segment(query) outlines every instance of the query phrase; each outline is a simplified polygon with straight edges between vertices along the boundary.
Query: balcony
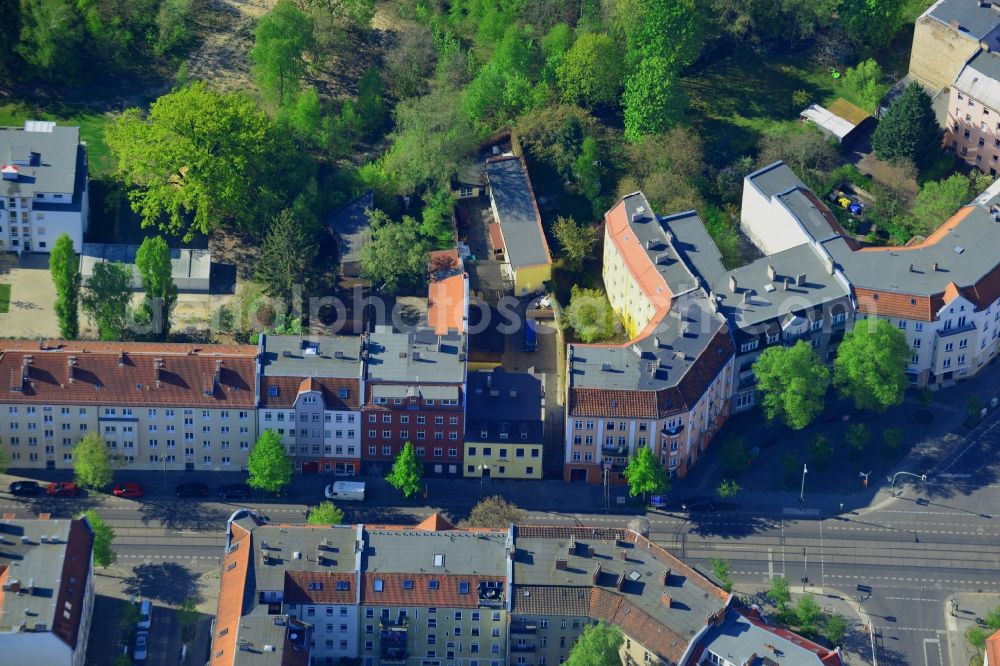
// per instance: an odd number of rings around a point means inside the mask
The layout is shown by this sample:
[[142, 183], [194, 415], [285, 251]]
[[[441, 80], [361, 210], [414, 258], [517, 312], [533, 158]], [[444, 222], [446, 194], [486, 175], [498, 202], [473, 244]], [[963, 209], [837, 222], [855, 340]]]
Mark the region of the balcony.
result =
[[537, 625], [533, 624], [517, 623], [511, 624], [511, 633], [515, 634], [532, 635], [537, 633]]
[[522, 643], [512, 645], [510, 649], [512, 653], [530, 653], [536, 651], [536, 647], [534, 644]]
[[408, 629], [405, 623], [399, 624], [393, 624], [383, 621], [381, 625], [379, 652], [380, 659], [379, 663], [384, 664], [404, 666], [408, 660], [407, 642], [408, 636]]
[[616, 457], [626, 457], [628, 454], [627, 446], [607, 445], [602, 445], [602, 452], [605, 456]]
[[958, 334], [976, 330], [975, 322], [969, 322], [964, 325], [947, 329], [939, 329], [936, 333], [939, 338], [946, 338]]
[[669, 436], [676, 436], [681, 433], [684, 429], [684, 425], [682, 424], [672, 427], [663, 426], [662, 433]]

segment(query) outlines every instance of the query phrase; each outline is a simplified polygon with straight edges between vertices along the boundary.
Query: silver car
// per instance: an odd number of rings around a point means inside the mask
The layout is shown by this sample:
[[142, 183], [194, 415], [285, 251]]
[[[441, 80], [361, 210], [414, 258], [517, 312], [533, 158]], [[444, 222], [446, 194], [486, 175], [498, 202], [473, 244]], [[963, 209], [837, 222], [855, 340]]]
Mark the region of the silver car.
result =
[[148, 646], [148, 632], [142, 631], [137, 633], [135, 647], [133, 656], [136, 661], [142, 661], [146, 659]]

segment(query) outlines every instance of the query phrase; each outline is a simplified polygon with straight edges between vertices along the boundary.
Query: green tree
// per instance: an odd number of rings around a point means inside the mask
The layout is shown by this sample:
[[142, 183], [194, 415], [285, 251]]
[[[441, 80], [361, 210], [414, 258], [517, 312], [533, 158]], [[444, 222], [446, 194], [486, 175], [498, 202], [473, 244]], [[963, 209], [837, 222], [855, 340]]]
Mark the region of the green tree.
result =
[[836, 12], [840, 0], [757, 0], [750, 2], [739, 0], [709, 0], [710, 19], [714, 20], [717, 30], [756, 44], [776, 42], [792, 47], [814, 36], [818, 29], [828, 26]]
[[607, 666], [613, 664], [620, 664], [619, 652], [624, 639], [620, 629], [613, 625], [601, 622], [587, 625], [574, 644], [567, 661], [567, 666]]
[[903, 440], [904, 432], [901, 428], [894, 427], [884, 429], [882, 433], [882, 441], [884, 450], [887, 455], [891, 457], [897, 454]]
[[292, 209], [285, 209], [279, 213], [272, 223], [264, 242], [260, 257], [257, 261], [255, 271], [257, 279], [264, 285], [265, 292], [271, 297], [283, 299], [286, 310], [291, 303], [296, 285], [306, 291], [315, 261], [319, 253], [319, 230], [314, 218], [307, 214], [299, 213]]
[[392, 469], [385, 479], [392, 486], [403, 493], [406, 499], [421, 490], [423, 476], [423, 464], [418, 460], [413, 445], [407, 441], [395, 459]]
[[867, 319], [857, 321], [853, 330], [846, 335], [838, 350], [834, 365], [833, 383], [842, 396], [852, 398], [857, 408], [875, 412], [883, 412], [889, 407], [901, 404], [904, 393], [909, 384], [906, 368], [912, 354], [904, 334], [885, 320]]
[[731, 573], [731, 565], [728, 560], [721, 558], [712, 558], [709, 563], [712, 573], [726, 592], [731, 592], [734, 584]]
[[370, 135], [382, 129], [386, 120], [386, 111], [383, 86], [379, 69], [373, 65], [364, 72], [358, 83], [358, 90], [356, 110], [362, 119], [365, 132]]
[[72, 448], [72, 455], [75, 481], [79, 486], [100, 490], [112, 483], [113, 473], [117, 465], [117, 460], [112, 457], [102, 438], [94, 433], [88, 433]]
[[94, 565], [102, 567], [108, 567], [116, 561], [116, 554], [112, 547], [112, 543], [116, 533], [95, 510], [91, 509], [82, 513], [79, 517], [86, 518], [94, 534], [93, 551]]
[[377, 287], [390, 294], [422, 284], [426, 277], [426, 264], [429, 245], [420, 232], [420, 223], [408, 216], [397, 222], [389, 219], [383, 212], [375, 210], [371, 214], [371, 224], [373, 229], [372, 240], [362, 248], [360, 258], [362, 276], [369, 280]]
[[331, 502], [323, 502], [309, 510], [307, 521], [308, 524], [317, 525], [338, 525], [342, 524], [344, 516], [343, 511], [337, 507]]
[[186, 643], [194, 640], [195, 630], [195, 626], [201, 615], [193, 598], [187, 597], [175, 611], [175, 616], [181, 629], [181, 633], [182, 641]]
[[776, 605], [780, 614], [784, 614], [791, 600], [790, 586], [788, 580], [783, 576], [776, 576], [771, 579], [771, 584], [766, 596]]
[[846, 619], [841, 615], [834, 613], [826, 617], [825, 628], [825, 634], [827, 638], [834, 646], [841, 646], [845, 637], [849, 626]]
[[94, 265], [93, 273], [83, 292], [81, 303], [83, 309], [98, 329], [99, 339], [107, 341], [115, 341], [124, 339], [128, 331], [129, 307], [131, 302], [133, 274], [129, 266], [116, 262], [101, 262]]
[[164, 0], [160, 6], [156, 16], [156, 39], [153, 45], [153, 52], [160, 56], [166, 55], [178, 50], [190, 41], [191, 35], [190, 27], [192, 10], [192, 0]]
[[591, 257], [598, 240], [596, 230], [592, 226], [578, 223], [572, 216], [558, 216], [552, 226], [552, 233], [559, 244], [565, 268], [571, 271], [579, 270], [587, 259]]
[[563, 98], [569, 103], [577, 103], [590, 108], [615, 106], [618, 102], [624, 76], [624, 64], [623, 55], [617, 43], [608, 35], [601, 33], [583, 33], [562, 57], [556, 71]]
[[641, 495], [645, 503], [647, 495], [666, 492], [670, 486], [668, 474], [660, 464], [653, 453], [648, 447], [643, 446], [637, 448], [635, 455], [630, 458], [624, 473], [629, 485], [630, 496]]
[[811, 175], [814, 181], [817, 175], [826, 174], [837, 166], [839, 155], [837, 147], [816, 128], [810, 125], [783, 127], [764, 135], [759, 143], [758, 164], [762, 166], [780, 160], [785, 162], [790, 168], [808, 182]]
[[907, 5], [906, 0], [841, 0], [837, 9], [840, 20], [848, 36], [861, 51], [871, 52], [887, 45], [902, 26], [905, 9]]
[[[84, 28], [71, 0], [21, 0], [19, 14], [21, 22], [16, 51], [33, 72], [50, 79], [71, 79], [79, 70], [81, 48], [84, 37]], [[13, 45], [7, 44], [8, 49]]]
[[845, 439], [850, 447], [856, 452], [860, 452], [866, 447], [870, 440], [871, 434], [867, 426], [863, 423], [853, 423], [848, 428], [845, 434]]
[[428, 183], [437, 187], [448, 187], [450, 179], [460, 164], [471, 156], [476, 146], [476, 140], [472, 125], [467, 117], [459, 111], [459, 105], [454, 102], [460, 93], [444, 84], [435, 83], [427, 95], [399, 102], [395, 110], [395, 129], [390, 136], [391, 145], [385, 157], [385, 168], [395, 176], [400, 194], [408, 194]]
[[848, 88], [854, 92], [862, 108], [869, 113], [875, 113], [879, 104], [889, 89], [889, 85], [882, 83], [884, 76], [882, 69], [874, 59], [867, 59], [846, 70], [844, 80]]
[[754, 363], [753, 369], [758, 381], [758, 388], [762, 395], [761, 401], [766, 416], [770, 419], [779, 418], [795, 431], [810, 425], [823, 410], [825, 396], [829, 383], [829, 370], [811, 347], [804, 340], [799, 340], [793, 347], [776, 346], [767, 348]]
[[298, 97], [300, 83], [306, 72], [304, 53], [312, 47], [313, 21], [309, 14], [298, 9], [292, 0], [278, 0], [270, 12], [261, 17], [254, 32], [255, 41], [250, 53], [255, 81], [267, 99], [280, 106], [289, 104]]
[[523, 522], [526, 516], [518, 507], [501, 496], [495, 495], [480, 500], [472, 509], [467, 519], [462, 522], [462, 527], [473, 528], [492, 528], [505, 529], [511, 525]]
[[79, 260], [74, 250], [73, 242], [65, 232], [58, 237], [51, 251], [49, 263], [51, 275], [56, 292], [56, 298], [54, 309], [58, 319], [61, 338], [69, 340], [77, 339], [79, 333], [79, 305], [81, 285], [81, 276], [79, 268]]
[[929, 234], [935, 230], [972, 198], [976, 194], [972, 191], [969, 178], [959, 172], [941, 180], [926, 182], [917, 195], [912, 213], [918, 233]]
[[968, 628], [965, 635], [967, 640], [980, 654], [984, 651], [986, 640], [990, 634], [987, 630], [977, 625], [973, 625]]
[[588, 198], [592, 205], [596, 215], [600, 215], [604, 207], [600, 197], [602, 189], [603, 161], [599, 142], [593, 136], [586, 136], [582, 142], [580, 156], [574, 161], [573, 172], [577, 182], [577, 188]]
[[680, 86], [680, 77], [673, 63], [660, 56], [655, 56], [642, 59], [625, 81], [625, 89], [622, 101], [624, 107], [625, 129], [624, 135], [627, 141], [638, 141], [642, 136], [663, 132], [677, 123], [683, 116], [686, 107], [683, 92]]
[[148, 320], [152, 322], [154, 331], [159, 332], [164, 339], [168, 336], [170, 328], [170, 315], [177, 298], [177, 289], [172, 276], [171, 252], [166, 240], [159, 236], [145, 238], [137, 251], [135, 264], [140, 276], [145, 294], [141, 308]]
[[304, 176], [301, 165], [308, 165], [277, 132], [273, 123], [250, 98], [240, 94], [217, 92], [197, 82], [166, 94], [155, 101], [145, 117], [139, 109], [129, 109], [105, 131], [106, 142], [117, 164], [117, 177], [136, 187], [129, 192], [132, 209], [141, 215], [143, 226], [158, 226], [168, 234], [183, 235], [187, 241], [199, 233], [206, 234], [218, 226], [235, 225], [259, 231], [259, 221], [271, 219], [280, 209], [292, 182], [300, 187]]
[[829, 437], [820, 432], [814, 439], [810, 447], [813, 455], [814, 461], [818, 467], [825, 468], [832, 460], [834, 453], [833, 447]]
[[731, 498], [736, 496], [743, 488], [734, 480], [730, 479], [722, 479], [716, 487], [716, 494], [721, 498]]
[[291, 482], [293, 471], [293, 464], [282, 443], [282, 436], [273, 430], [267, 428], [258, 438], [248, 458], [247, 464], [248, 476], [248, 484], [254, 488], [269, 492], [276, 492]]
[[795, 615], [800, 632], [808, 636], [816, 634], [818, 627], [818, 623], [823, 614], [822, 610], [815, 600], [813, 596], [809, 594], [804, 594], [798, 601], [795, 607]]
[[572, 328], [577, 339], [585, 343], [589, 343], [610, 338], [614, 335], [616, 322], [616, 318], [604, 292], [598, 289], [585, 289], [574, 285], [571, 290], [571, 302], [564, 310], [563, 319], [563, 325]]
[[926, 168], [940, 153], [942, 130], [938, 124], [931, 105], [931, 99], [918, 83], [913, 82], [895, 99], [890, 103], [886, 112], [880, 120], [872, 136], [872, 147], [879, 158], [894, 163], [910, 160], [919, 168]]

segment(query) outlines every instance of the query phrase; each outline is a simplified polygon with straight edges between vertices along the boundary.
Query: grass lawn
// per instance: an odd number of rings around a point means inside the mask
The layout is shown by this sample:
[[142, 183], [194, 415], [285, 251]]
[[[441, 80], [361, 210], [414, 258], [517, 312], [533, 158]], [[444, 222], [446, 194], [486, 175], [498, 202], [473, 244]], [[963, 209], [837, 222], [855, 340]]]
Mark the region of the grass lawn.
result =
[[11, 284], [0, 284], [0, 313], [8, 313], [9, 311], [11, 294]]
[[0, 126], [23, 126], [25, 119], [54, 120], [60, 124], [81, 126], [81, 139], [87, 143], [91, 176], [100, 176], [111, 172], [113, 165], [103, 134], [104, 129], [113, 119], [113, 115], [84, 111], [72, 107], [56, 108], [22, 102], [0, 102]]

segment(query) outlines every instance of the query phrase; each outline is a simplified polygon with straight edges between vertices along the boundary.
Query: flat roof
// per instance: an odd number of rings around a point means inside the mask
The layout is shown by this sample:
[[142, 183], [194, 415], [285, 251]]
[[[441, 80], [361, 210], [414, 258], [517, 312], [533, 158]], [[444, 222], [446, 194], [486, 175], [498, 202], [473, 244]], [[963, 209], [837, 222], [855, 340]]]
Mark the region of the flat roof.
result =
[[378, 325], [370, 335], [367, 349], [368, 357], [366, 380], [371, 381], [405, 382], [415, 386], [424, 383], [462, 383], [465, 376], [465, 335], [452, 331], [444, 335], [438, 335], [431, 329], [424, 328], [408, 332], [395, 332], [390, 325]]
[[495, 205], [506, 253], [506, 259], [514, 269], [527, 266], [550, 264], [551, 258], [542, 227], [540, 216], [526, 168], [522, 160], [516, 156], [489, 160], [486, 167], [491, 197]]
[[261, 334], [261, 362], [262, 374], [267, 376], [320, 377], [342, 378], [349, 379], [360, 377], [362, 365], [361, 352], [362, 342], [360, 336], [311, 336], [307, 337]]
[[0, 196], [34, 197], [36, 193], [54, 193], [69, 194], [74, 192], [77, 181], [77, 168], [84, 165], [82, 149], [79, 139], [79, 126], [60, 126], [50, 121], [27, 120], [23, 127], [0, 127], [0, 165], [17, 165], [18, 180], [0, 180]]
[[864, 111], [843, 99], [838, 99], [834, 104], [839, 104], [836, 108], [832, 104], [829, 109], [817, 104], [812, 104], [800, 113], [800, 116], [814, 123], [822, 129], [842, 141], [862, 122], [869, 116]]
[[[141, 277], [135, 265], [136, 258], [140, 245], [133, 244], [83, 243], [80, 256], [80, 265], [81, 275], [85, 280], [92, 276], [96, 264], [106, 262], [115, 262], [124, 264], [131, 269], [133, 276], [133, 287], [137, 288], [141, 287]], [[208, 249], [192, 249], [170, 248], [171, 276], [179, 289], [201, 286], [207, 287], [211, 271], [211, 255]]]
[[1000, 25], [1000, 14], [990, 5], [983, 6], [976, 0], [940, 0], [930, 7], [925, 14], [949, 26], [953, 20], [959, 24], [958, 32], [971, 37], [977, 40], [981, 40]]
[[[509, 372], [499, 368], [489, 371], [469, 372], [466, 417], [466, 441], [496, 441], [500, 433], [505, 432], [511, 444], [541, 443], [543, 434], [542, 405], [542, 381], [538, 376], [525, 372]], [[483, 431], [487, 433], [486, 437], [482, 436]]]
[[499, 531], [468, 531], [460, 530], [430, 531], [414, 528], [379, 529], [366, 527], [365, 532], [366, 541], [362, 564], [363, 570], [371, 574], [382, 573], [422, 573], [447, 575], [478, 575], [500, 577], [506, 577], [506, 562], [504, 551], [507, 541], [507, 533]]

